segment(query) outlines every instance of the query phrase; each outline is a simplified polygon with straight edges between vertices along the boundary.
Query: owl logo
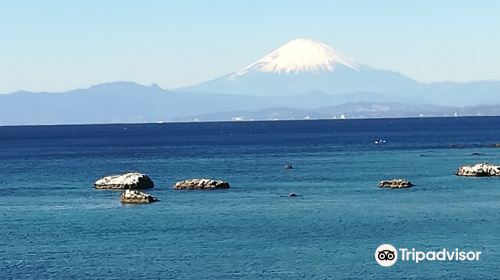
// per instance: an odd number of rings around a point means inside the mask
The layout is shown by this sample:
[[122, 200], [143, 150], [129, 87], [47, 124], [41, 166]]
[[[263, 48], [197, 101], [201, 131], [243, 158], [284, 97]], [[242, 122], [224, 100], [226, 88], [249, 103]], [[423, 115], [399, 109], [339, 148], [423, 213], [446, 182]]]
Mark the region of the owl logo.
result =
[[383, 244], [378, 247], [375, 252], [375, 259], [378, 264], [382, 266], [387, 267], [391, 266], [395, 264], [397, 260], [397, 249], [393, 246], [390, 244]]
[[388, 260], [390, 261], [394, 259], [395, 257], [395, 252], [390, 250], [383, 250], [378, 252], [378, 256], [377, 256], [379, 260], [383, 261]]

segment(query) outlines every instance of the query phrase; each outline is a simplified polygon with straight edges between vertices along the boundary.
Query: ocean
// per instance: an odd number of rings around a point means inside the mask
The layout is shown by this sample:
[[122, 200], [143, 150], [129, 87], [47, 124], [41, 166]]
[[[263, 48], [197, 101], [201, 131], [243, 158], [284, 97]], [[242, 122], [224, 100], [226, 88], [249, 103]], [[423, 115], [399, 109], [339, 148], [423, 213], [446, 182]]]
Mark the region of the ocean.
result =
[[[461, 165], [483, 162], [500, 163], [500, 148], [492, 148], [493, 144], [500, 143], [500, 117], [473, 117], [469, 118], [437, 118], [346, 120], [194, 123], [34, 126], [0, 127], [0, 279], [399, 279], [500, 279], [500, 178], [469, 178], [453, 176], [453, 172]], [[93, 190], [93, 182], [100, 177], [128, 171], [147, 173], [155, 183], [155, 189], [147, 190], [161, 201], [146, 205], [122, 205], [119, 200], [120, 191]], [[386, 242], [398, 248], [413, 248], [424, 251], [455, 248], [482, 252], [480, 261], [399, 261], [392, 267], [380, 267], [374, 259], [375, 249]], [[227, 180], [231, 185], [231, 189], [212, 191], [173, 191], [172, 184], [183, 179], [204, 177]], [[409, 189], [394, 190], [377, 188], [379, 180], [405, 177], [417, 185]], [[386, 143], [374, 144], [375, 139], [384, 139]], [[295, 168], [288, 170], [283, 167], [290, 163]], [[287, 197], [292, 192], [301, 196]]]

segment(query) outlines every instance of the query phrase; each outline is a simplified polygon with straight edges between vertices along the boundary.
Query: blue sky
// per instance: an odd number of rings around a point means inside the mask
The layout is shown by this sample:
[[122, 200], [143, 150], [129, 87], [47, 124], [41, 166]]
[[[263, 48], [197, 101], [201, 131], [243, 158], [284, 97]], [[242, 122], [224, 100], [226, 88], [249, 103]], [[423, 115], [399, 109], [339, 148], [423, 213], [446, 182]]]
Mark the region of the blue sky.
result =
[[125, 80], [147, 84], [156, 83], [165, 88], [196, 84], [242, 68], [288, 41], [298, 37], [312, 38], [326, 43], [362, 64], [397, 71], [422, 82], [500, 79], [500, 1], [465, 1], [461, 0], [411, 1], [228, 1], [207, 0], [203, 1], [128, 1], [124, 0], [44, 1], [0, 0], [0, 93], [18, 90], [61, 91], [110, 81]]

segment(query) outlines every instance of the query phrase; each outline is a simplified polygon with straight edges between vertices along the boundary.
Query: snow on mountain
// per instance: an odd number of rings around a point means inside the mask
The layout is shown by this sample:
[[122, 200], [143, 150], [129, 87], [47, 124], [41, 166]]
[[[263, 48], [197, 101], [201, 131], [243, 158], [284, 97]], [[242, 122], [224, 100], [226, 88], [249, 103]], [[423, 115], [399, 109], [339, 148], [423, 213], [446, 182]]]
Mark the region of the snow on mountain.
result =
[[235, 74], [239, 76], [244, 75], [250, 71], [255, 71], [281, 74], [282, 73], [290, 74], [292, 73], [296, 74], [302, 72], [329, 71], [334, 71], [337, 64], [343, 65], [355, 70], [357, 69], [356, 64], [349, 58], [325, 44], [314, 40], [301, 38], [292, 40], [281, 47], [277, 49]]
[[275, 96], [307, 95], [312, 92], [320, 92], [324, 94], [345, 94], [359, 92], [379, 93], [403, 89], [414, 88], [418, 83], [396, 72], [380, 70], [355, 63], [351, 59], [323, 43], [309, 39], [294, 39], [243, 69], [206, 82], [179, 90], [192, 92], [237, 95], [247, 95], [268, 97]]

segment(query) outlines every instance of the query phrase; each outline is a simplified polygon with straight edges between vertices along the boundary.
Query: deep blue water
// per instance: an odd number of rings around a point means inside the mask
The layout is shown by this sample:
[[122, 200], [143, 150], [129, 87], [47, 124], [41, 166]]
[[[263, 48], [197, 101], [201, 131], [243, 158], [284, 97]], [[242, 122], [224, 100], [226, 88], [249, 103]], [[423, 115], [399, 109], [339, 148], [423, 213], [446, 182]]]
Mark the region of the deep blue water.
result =
[[[0, 279], [337, 279], [342, 278], [363, 279], [453, 279], [458, 278], [499, 279], [500, 273], [500, 178], [465, 178], [452, 175], [458, 166], [484, 161], [500, 163], [500, 149], [491, 148], [492, 143], [500, 143], [500, 118], [444, 118], [228, 123], [138, 124], [67, 126], [0, 127]], [[458, 248], [483, 251], [479, 262], [426, 262], [417, 264], [401, 262], [390, 268], [379, 267], [374, 260], [374, 250], [382, 243], [423, 250], [451, 249]], [[92, 189], [92, 182], [99, 177], [125, 171], [139, 171], [149, 174], [157, 186], [149, 192], [160, 198], [160, 202], [148, 205], [124, 206], [119, 203], [119, 192]], [[210, 192], [174, 191], [170, 188], [176, 181], [195, 177], [211, 177], [229, 181], [232, 189]], [[384, 190], [377, 187], [378, 180], [403, 176], [416, 184], [415, 188], [403, 190]], [[387, 139], [384, 145], [373, 145], [373, 139]], [[288, 198], [288, 192], [299, 193], [302, 197]], [[294, 164], [294, 170], [283, 169], [286, 163]], [[473, 151], [483, 155], [472, 157]]]

